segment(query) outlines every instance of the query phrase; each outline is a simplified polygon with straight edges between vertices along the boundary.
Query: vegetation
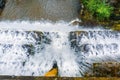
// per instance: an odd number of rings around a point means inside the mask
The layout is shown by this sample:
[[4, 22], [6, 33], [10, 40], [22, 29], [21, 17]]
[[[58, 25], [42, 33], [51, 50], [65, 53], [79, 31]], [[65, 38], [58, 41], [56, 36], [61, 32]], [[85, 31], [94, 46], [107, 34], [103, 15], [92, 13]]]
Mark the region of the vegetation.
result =
[[107, 2], [106, 4], [106, 0], [82, 0], [82, 2], [85, 8], [90, 12], [92, 16], [96, 17], [98, 20], [102, 20], [109, 19], [110, 16], [112, 12], [113, 8], [114, 7], [110, 6]]

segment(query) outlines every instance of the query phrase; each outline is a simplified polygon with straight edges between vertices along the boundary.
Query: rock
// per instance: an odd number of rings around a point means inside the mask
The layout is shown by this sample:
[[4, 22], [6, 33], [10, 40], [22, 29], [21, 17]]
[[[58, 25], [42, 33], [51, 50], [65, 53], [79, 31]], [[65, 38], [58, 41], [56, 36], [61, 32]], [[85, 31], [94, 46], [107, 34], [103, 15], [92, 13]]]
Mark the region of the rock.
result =
[[112, 29], [112, 30], [119, 31], [120, 31], [120, 24], [115, 24]]
[[120, 75], [120, 63], [114, 62], [104, 62], [100, 63], [94, 63], [93, 66], [93, 76], [98, 77], [109, 77], [107, 76], [112, 77], [119, 77]]
[[56, 60], [55, 63], [53, 65], [52, 69], [45, 73], [45, 77], [57, 77], [58, 75], [58, 68]]
[[0, 0], [0, 9], [2, 9], [3, 10], [5, 6], [6, 2], [6, 0]]
[[6, 0], [0, 0], [0, 16], [5, 6], [6, 2]]

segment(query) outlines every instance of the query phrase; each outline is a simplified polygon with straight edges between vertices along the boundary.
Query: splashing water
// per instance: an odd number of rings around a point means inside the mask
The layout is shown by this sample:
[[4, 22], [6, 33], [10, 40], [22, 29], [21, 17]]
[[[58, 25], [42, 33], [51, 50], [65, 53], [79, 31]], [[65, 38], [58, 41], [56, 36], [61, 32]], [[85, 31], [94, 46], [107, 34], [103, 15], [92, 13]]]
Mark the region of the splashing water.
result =
[[[70, 26], [66, 23], [63, 22], [61, 23], [41, 22], [30, 22], [32, 23], [25, 21], [21, 22], [15, 21], [17, 22], [12, 22], [6, 21], [8, 22], [3, 21], [5, 22], [0, 22], [0, 75], [4, 75], [31, 76], [44, 76], [44, 74], [52, 68], [54, 61], [56, 61], [59, 69], [59, 75], [62, 76], [75, 77], [79, 76], [79, 77], [83, 76], [86, 71], [90, 69], [91, 65], [95, 62], [110, 61], [119, 61], [120, 41], [119, 43], [120, 37], [120, 33], [118, 32], [101, 29], [97, 29], [87, 30], [80, 28], [81, 29], [74, 27], [76, 26]], [[79, 35], [78, 33], [74, 31], [78, 31], [80, 30], [81, 30]]]

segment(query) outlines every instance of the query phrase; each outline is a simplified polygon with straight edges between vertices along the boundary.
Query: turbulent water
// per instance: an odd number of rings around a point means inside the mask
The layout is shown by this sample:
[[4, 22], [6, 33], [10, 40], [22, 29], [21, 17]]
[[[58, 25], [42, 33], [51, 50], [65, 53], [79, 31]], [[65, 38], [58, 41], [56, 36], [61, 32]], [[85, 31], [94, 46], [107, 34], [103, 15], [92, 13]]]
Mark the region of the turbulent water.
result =
[[56, 61], [58, 66], [59, 71], [59, 75], [62, 76], [74, 77], [79, 76], [79, 77], [83, 76], [85, 72], [91, 70], [92, 64], [92, 63], [96, 62], [111, 61], [117, 61], [118, 63], [120, 56], [119, 52], [120, 50], [120, 41], [119, 43], [120, 38], [120, 34], [119, 32], [101, 29], [84, 29], [81, 27], [75, 26], [71, 26], [67, 23], [63, 22], [54, 23], [48, 22], [30, 22], [24, 21], [20, 22], [20, 21], [11, 22], [7, 21], [2, 21], [4, 22], [0, 22], [0, 75], [4, 75], [31, 76], [44, 76], [45, 73], [51, 69], [54, 63], [54, 61]]

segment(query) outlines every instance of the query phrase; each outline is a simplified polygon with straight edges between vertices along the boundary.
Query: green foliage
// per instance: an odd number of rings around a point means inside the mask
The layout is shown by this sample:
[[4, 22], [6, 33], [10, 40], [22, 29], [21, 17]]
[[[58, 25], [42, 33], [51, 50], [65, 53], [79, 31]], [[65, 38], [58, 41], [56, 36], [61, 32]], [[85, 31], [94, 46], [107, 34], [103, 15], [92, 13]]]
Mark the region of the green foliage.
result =
[[90, 10], [90, 13], [94, 16], [96, 16], [98, 20], [102, 20], [107, 19], [109, 18], [112, 12], [113, 9], [114, 8], [105, 2], [107, 0], [82, 0], [83, 4], [88, 10], [89, 12]]

